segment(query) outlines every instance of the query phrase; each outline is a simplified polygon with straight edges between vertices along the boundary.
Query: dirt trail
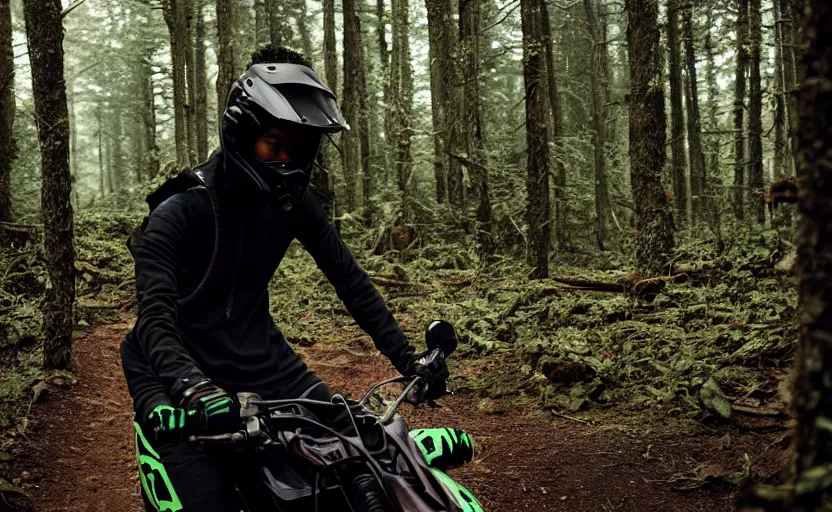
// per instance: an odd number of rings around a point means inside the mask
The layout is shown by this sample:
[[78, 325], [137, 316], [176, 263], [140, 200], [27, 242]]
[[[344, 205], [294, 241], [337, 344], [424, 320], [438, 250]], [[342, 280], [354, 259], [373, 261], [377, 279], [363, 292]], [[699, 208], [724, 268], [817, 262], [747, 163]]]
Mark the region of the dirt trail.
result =
[[[531, 511], [715, 511], [732, 509], [732, 492], [700, 489], [675, 491], [669, 477], [688, 461], [712, 458], [715, 439], [633, 438], [596, 426], [565, 420], [551, 420], [542, 413], [528, 416], [507, 410], [508, 406], [496, 401], [483, 411], [472, 398], [458, 395], [445, 399], [443, 408], [404, 411], [412, 426], [454, 426], [471, 431], [483, 449], [473, 464], [452, 472], [452, 476], [470, 489], [490, 512]], [[121, 371], [118, 346], [129, 325], [125, 322], [99, 327], [76, 343], [76, 366], [77, 384], [67, 389], [51, 389], [32, 409], [34, 424], [15, 463], [18, 472], [28, 471], [35, 485], [30, 490], [41, 511], [141, 511], [134, 457], [131, 404]], [[298, 350], [334, 390], [355, 395], [390, 372], [389, 363], [366, 346], [348, 348], [316, 345]], [[761, 441], [747, 438], [719, 456], [730, 458]]]

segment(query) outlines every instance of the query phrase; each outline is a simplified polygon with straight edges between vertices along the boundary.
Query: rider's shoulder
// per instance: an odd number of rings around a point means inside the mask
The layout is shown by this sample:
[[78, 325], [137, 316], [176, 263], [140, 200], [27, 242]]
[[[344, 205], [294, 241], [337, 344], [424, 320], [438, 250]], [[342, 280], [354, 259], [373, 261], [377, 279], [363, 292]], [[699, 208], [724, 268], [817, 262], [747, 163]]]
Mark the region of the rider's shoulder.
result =
[[200, 187], [195, 187], [174, 194], [162, 201], [153, 211], [150, 215], [151, 218], [158, 217], [163, 217], [169, 220], [179, 220], [186, 221], [203, 217], [212, 213], [210, 197], [205, 189]]

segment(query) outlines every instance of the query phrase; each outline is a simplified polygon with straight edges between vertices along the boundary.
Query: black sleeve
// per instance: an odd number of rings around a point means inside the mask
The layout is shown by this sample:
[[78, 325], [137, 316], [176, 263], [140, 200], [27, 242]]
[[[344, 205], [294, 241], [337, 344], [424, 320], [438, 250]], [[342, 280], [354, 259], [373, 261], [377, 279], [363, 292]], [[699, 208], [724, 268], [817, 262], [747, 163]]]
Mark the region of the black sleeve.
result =
[[356, 262], [353, 256], [335, 231], [317, 199], [311, 192], [306, 194], [303, 210], [298, 212], [296, 236], [310, 254], [336, 290], [337, 294], [361, 329], [371, 336], [377, 349], [390, 359], [399, 371], [403, 372], [408, 361], [407, 355], [411, 354], [414, 349], [408, 345], [407, 339], [380, 295], [373, 286], [367, 274]]
[[158, 405], [173, 405], [162, 384], [137, 346], [134, 332], [130, 332], [121, 343], [120, 351], [123, 369], [127, 383], [129, 392], [132, 398], [137, 420], [140, 424], [147, 419], [151, 411]]
[[180, 269], [186, 230], [186, 217], [179, 209], [167, 207], [163, 203], [150, 217], [149, 222], [135, 249], [136, 286], [138, 305], [138, 318], [134, 329], [139, 347], [169, 396], [176, 401], [183, 391], [205, 377], [183, 345], [176, 323], [178, 294], [177, 277]]

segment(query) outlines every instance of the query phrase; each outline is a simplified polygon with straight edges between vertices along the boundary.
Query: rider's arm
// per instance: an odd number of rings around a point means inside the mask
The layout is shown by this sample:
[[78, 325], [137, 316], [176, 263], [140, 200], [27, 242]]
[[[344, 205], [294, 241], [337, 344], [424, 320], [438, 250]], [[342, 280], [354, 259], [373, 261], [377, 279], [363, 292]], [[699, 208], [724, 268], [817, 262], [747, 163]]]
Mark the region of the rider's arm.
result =
[[168, 395], [176, 400], [186, 389], [206, 378], [183, 345], [176, 323], [178, 294], [177, 277], [182, 265], [182, 256], [185, 251], [185, 235], [187, 227], [187, 217], [179, 203], [183, 195], [177, 195], [161, 204], [150, 217], [148, 225], [134, 251], [138, 308], [138, 318], [134, 330], [140, 349], [161, 381]]
[[134, 409], [139, 420], [147, 418], [152, 410], [160, 405], [173, 405], [163, 385], [152, 369], [136, 343], [135, 333], [131, 333], [122, 341], [120, 349], [122, 365], [130, 395], [133, 400]]
[[337, 294], [361, 329], [371, 336], [377, 348], [388, 357], [400, 372], [405, 370], [414, 349], [408, 345], [407, 339], [380, 295], [372, 285], [368, 276], [356, 262], [349, 250], [334, 229], [314, 194], [309, 191], [304, 201], [303, 210], [299, 212], [296, 236], [315, 260], [330, 282], [335, 287]]

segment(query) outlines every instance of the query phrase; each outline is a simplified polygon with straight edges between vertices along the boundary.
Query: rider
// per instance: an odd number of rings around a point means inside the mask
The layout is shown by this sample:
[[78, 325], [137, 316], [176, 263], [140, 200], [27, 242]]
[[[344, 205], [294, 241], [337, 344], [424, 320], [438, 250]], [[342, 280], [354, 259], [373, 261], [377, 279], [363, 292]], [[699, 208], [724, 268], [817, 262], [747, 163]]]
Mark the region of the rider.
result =
[[298, 239], [330, 281], [351, 315], [401, 374], [422, 376], [428, 383], [447, 377], [447, 367], [428, 369], [418, 363], [419, 357], [370, 281], [332, 227], [315, 195], [306, 191], [323, 136], [348, 128], [331, 93], [298, 53], [269, 45], [254, 53], [247, 71], [232, 85], [220, 129], [221, 147], [202, 165], [169, 181], [148, 198], [152, 212], [130, 241], [135, 261], [138, 320], [121, 345], [122, 364], [136, 413], [137, 444], [145, 502], [157, 510], [231, 511], [236, 498], [223, 460], [183, 443], [178, 433], [192, 417], [208, 432], [221, 433], [239, 424], [239, 405], [233, 397], [240, 391], [255, 392], [268, 399], [308, 398], [329, 401], [330, 391], [294, 352], [270, 317], [267, 285], [293, 239]]

